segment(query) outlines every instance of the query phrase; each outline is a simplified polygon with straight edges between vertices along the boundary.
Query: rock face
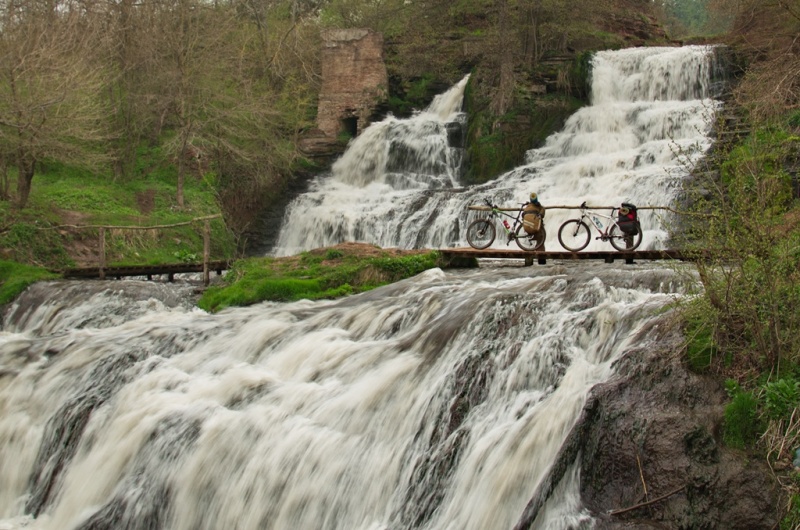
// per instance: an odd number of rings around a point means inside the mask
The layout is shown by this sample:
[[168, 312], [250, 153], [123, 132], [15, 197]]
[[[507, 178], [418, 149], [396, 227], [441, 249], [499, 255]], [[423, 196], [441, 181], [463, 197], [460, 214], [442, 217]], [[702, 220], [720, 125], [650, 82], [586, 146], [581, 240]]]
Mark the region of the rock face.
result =
[[548, 476], [535, 493], [514, 530], [530, 529], [547, 498], [575, 460], [580, 458], [582, 502], [597, 520], [596, 529], [731, 529], [752, 530], [778, 528], [784, 506], [779, 485], [762, 458], [725, 447], [721, 440], [724, 407], [728, 400], [725, 391], [715, 379], [691, 373], [681, 364], [681, 334], [666, 316], [641, 332], [639, 343], [657, 346], [629, 351], [617, 366], [618, 378], [594, 389], [580, 419], [567, 439]]
[[[770, 529], [778, 526], [781, 509], [779, 485], [763, 460], [723, 446], [721, 439], [724, 406], [728, 401], [725, 391], [715, 379], [691, 373], [681, 363], [680, 337], [676, 330], [662, 330], [657, 326], [643, 332], [662, 336], [658, 344], [669, 347], [629, 352], [618, 368], [624, 377], [595, 389], [595, 398], [588, 407], [583, 433], [581, 490], [584, 504], [602, 519], [599, 528], [683, 528]], [[627, 511], [623, 509], [654, 500], [666, 495], [663, 500]]]
[[322, 68], [322, 82], [318, 106], [318, 128], [327, 136], [334, 138], [342, 132], [347, 132], [356, 137], [369, 123], [370, 116], [378, 103], [386, 98], [388, 83], [388, 77], [383, 57], [383, 38], [381, 34], [365, 29], [346, 29], [344, 30], [330, 30], [323, 33]]

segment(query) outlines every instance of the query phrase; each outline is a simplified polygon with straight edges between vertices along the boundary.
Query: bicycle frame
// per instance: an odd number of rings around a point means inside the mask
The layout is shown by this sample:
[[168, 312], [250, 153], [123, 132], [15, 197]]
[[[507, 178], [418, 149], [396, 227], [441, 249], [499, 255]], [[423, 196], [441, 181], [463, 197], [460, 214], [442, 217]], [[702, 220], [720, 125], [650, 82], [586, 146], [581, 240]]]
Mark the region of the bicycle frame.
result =
[[637, 226], [637, 232], [629, 233], [622, 229], [617, 220], [620, 208], [612, 206], [610, 214], [606, 214], [599, 211], [588, 208], [585, 201], [580, 207], [580, 217], [566, 220], [561, 226], [558, 233], [559, 241], [564, 248], [575, 253], [584, 249], [589, 243], [592, 236], [591, 227], [597, 230], [597, 235], [593, 239], [609, 242], [617, 251], [633, 251], [641, 244], [642, 238], [641, 226]]
[[[588, 220], [597, 231], [599, 235], [595, 239], [607, 240], [610, 236], [609, 234], [611, 227], [615, 226], [622, 233], [615, 219], [615, 213], [619, 208], [612, 208], [611, 215], [607, 215], [595, 210], [590, 210], [586, 208], [581, 208], [581, 220], [584, 221]], [[602, 221], [598, 220], [598, 216], [608, 220], [604, 228]]]
[[[541, 229], [534, 234], [529, 234], [526, 230], [523, 234], [518, 232], [524, 227], [523, 217], [525, 213], [522, 204], [515, 215], [507, 213], [489, 201], [484, 200], [489, 212], [486, 216], [474, 220], [468, 225], [466, 230], [467, 240], [472, 247], [480, 250], [488, 247], [494, 242], [497, 232], [497, 219], [501, 220], [501, 225], [506, 236], [506, 245], [513, 241], [524, 251], [534, 251], [543, 246], [546, 235], [543, 223]], [[512, 220], [511, 224], [506, 218]]]
[[523, 212], [521, 207], [515, 216], [500, 210], [498, 206], [492, 204], [487, 201], [486, 205], [491, 208], [491, 211], [487, 218], [492, 220], [499, 219], [503, 216], [513, 220], [513, 222], [510, 227], [507, 227], [505, 223], [501, 222], [499, 223], [509, 238], [509, 241], [517, 236], [518, 228], [522, 226], [522, 221], [521, 219]]

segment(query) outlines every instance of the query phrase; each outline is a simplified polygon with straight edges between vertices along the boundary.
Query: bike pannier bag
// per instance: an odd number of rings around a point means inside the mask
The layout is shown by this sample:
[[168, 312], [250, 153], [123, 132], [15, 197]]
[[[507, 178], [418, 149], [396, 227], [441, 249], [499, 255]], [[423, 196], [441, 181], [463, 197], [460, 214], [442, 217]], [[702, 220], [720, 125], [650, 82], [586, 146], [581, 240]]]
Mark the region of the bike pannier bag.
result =
[[622, 232], [628, 235], [638, 235], [638, 220], [637, 207], [630, 203], [622, 203], [618, 213], [619, 214], [617, 223], [619, 226]]
[[527, 234], [533, 234], [539, 231], [541, 224], [541, 217], [537, 214], [532, 212], [532, 208], [527, 208], [524, 210], [528, 213], [523, 214], [523, 228]]

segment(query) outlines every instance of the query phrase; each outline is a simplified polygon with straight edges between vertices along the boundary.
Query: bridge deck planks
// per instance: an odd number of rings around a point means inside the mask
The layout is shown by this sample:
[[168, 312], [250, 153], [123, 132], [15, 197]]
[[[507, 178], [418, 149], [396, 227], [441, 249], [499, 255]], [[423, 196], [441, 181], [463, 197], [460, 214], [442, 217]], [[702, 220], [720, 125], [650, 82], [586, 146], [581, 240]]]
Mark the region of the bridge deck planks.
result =
[[[145, 265], [114, 267], [102, 267], [102, 275], [99, 267], [72, 268], [59, 271], [64, 278], [77, 279], [99, 278], [103, 275], [107, 278], [116, 278], [136, 276], [144, 276], [149, 278], [153, 276], [168, 275], [172, 279], [175, 274], [204, 272], [204, 263], [173, 263], [171, 264]], [[225, 260], [221, 261], [209, 261], [208, 270], [220, 274], [229, 268], [231, 262]]]
[[618, 259], [632, 264], [636, 259], [644, 260], [686, 260], [690, 259], [677, 250], [597, 251], [583, 251], [579, 252], [561, 251], [534, 251], [528, 252], [520, 250], [491, 248], [480, 250], [469, 247], [465, 248], [457, 248], [439, 249], [447, 266], [456, 267], [470, 266], [470, 262], [478, 258], [503, 259], [523, 259], [528, 266], [534, 262], [544, 264], [549, 260], [602, 260], [610, 264]]
[[[678, 250], [664, 250], [610, 251], [584, 251], [580, 252], [558, 251], [536, 251], [528, 252], [520, 250], [491, 248], [482, 250], [465, 247], [440, 249], [446, 267], [467, 267], [474, 266], [477, 258], [502, 259], [523, 259], [528, 266], [535, 263], [546, 264], [548, 260], [602, 260], [609, 263], [619, 260], [632, 264], [636, 260], [691, 260]], [[73, 268], [57, 271], [65, 278], [73, 279], [114, 278], [141, 276], [150, 279], [154, 276], [168, 275], [171, 282], [175, 274], [204, 272], [203, 263], [174, 263], [166, 264], [117, 267], [106, 267], [102, 270], [98, 267]], [[231, 261], [224, 260], [208, 262], [208, 271], [215, 271], [217, 275], [230, 268]]]

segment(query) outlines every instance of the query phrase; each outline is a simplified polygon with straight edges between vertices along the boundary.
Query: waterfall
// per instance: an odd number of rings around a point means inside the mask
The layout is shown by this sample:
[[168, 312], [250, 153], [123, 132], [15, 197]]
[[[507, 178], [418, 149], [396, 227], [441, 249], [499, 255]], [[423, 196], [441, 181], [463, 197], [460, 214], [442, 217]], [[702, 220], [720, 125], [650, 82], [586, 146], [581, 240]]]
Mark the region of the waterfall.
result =
[[[0, 529], [80, 529], [297, 529], [384, 530], [404, 528], [477, 530], [513, 528], [577, 417], [591, 386], [611, 376], [614, 361], [630, 347], [648, 347], [648, 336], [637, 332], [686, 289], [685, 277], [665, 267], [586, 265], [573, 269], [561, 266], [444, 272], [438, 269], [371, 292], [334, 301], [259, 304], [211, 315], [185, 304], [161, 301], [159, 291], [146, 282], [56, 282], [33, 285], [6, 313], [0, 343], [0, 446]], [[572, 470], [537, 519], [536, 528], [568, 529], [592, 521], [578, 501], [579, 468]]]
[[[519, 523], [579, 416], [592, 387], [613, 377], [616, 361], [629, 350], [657, 346], [648, 332], [676, 300], [695, 292], [696, 282], [682, 265], [563, 262], [531, 267], [491, 267], [469, 270], [431, 270], [407, 280], [340, 300], [266, 303], [209, 314], [193, 306], [191, 286], [136, 281], [46, 282], [33, 285], [3, 312], [0, 341], [0, 530], [298, 530], [506, 530]], [[717, 108], [709, 87], [710, 47], [621, 50], [596, 54], [593, 63], [593, 100], [540, 148], [529, 152], [525, 164], [480, 187], [458, 188], [460, 105], [467, 78], [410, 120], [387, 119], [359, 136], [331, 172], [291, 206], [277, 254], [354, 239], [395, 247], [461, 245], [467, 205], [487, 196], [513, 205], [537, 190], [545, 204], [599, 202], [669, 203], [678, 192], [686, 167], [708, 147], [706, 114]], [[580, 467], [577, 461], [561, 479], [531, 528], [561, 530], [592, 527], [594, 520], [580, 501]], [[645, 219], [645, 248], [662, 245], [667, 232], [657, 219]], [[546, 216], [551, 239], [565, 213], [554, 210]]]
[[[628, 201], [640, 206], [671, 206], [679, 195], [683, 178], [710, 146], [711, 123], [720, 102], [714, 99], [713, 70], [715, 48], [706, 46], [636, 48], [596, 53], [592, 61], [591, 104], [572, 114], [562, 130], [550, 136], [543, 147], [529, 151], [523, 164], [485, 184], [459, 188], [452, 152], [461, 150], [448, 147], [452, 124], [467, 120], [458, 110], [467, 77], [436, 101], [437, 111], [429, 109], [406, 121], [390, 118], [367, 128], [349, 147], [330, 173], [314, 180], [309, 191], [296, 199], [288, 209], [273, 254], [284, 256], [345, 241], [361, 241], [387, 248], [438, 248], [466, 246], [465, 228], [470, 218], [468, 207], [487, 198], [502, 206], [519, 206], [535, 190], [544, 205], [589, 205], [609, 206]], [[665, 248], [671, 219], [658, 211], [642, 211], [641, 219], [644, 234], [641, 250]], [[575, 211], [551, 209], [546, 213], [547, 249], [558, 249], [557, 229], [563, 221], [575, 215]], [[610, 249], [607, 243], [593, 240], [588, 249]], [[493, 246], [502, 247], [506, 242], [500, 239]]]

